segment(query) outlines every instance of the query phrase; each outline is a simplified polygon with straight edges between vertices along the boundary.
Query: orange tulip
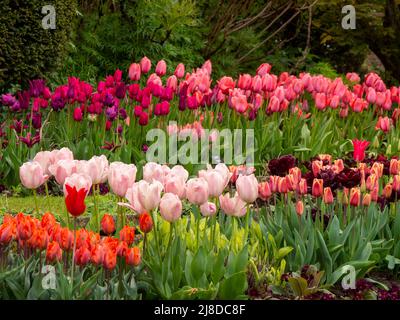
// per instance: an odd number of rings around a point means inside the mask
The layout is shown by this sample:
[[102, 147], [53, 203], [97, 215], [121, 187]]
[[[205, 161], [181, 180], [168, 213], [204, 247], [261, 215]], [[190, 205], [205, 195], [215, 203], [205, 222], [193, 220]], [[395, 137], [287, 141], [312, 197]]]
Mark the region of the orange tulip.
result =
[[300, 216], [303, 214], [304, 210], [304, 206], [303, 201], [299, 200], [300, 201], [297, 201], [295, 209], [296, 209], [296, 213]]
[[358, 206], [360, 205], [360, 201], [361, 197], [360, 189], [355, 187], [350, 190], [350, 205], [353, 206]]
[[128, 244], [129, 247], [134, 241], [135, 235], [135, 228], [133, 227], [126, 226], [122, 228], [119, 235], [120, 240]]
[[141, 260], [140, 251], [138, 247], [132, 247], [134, 248], [129, 248], [126, 252], [125, 256], [126, 264], [129, 265], [133, 266], [137, 266], [140, 264]]
[[314, 178], [312, 188], [312, 195], [315, 197], [321, 197], [323, 193], [323, 180], [321, 179]]
[[141, 214], [139, 220], [139, 224], [140, 230], [144, 233], [148, 233], [152, 230], [153, 226], [153, 221], [150, 215], [146, 212], [145, 212]]
[[334, 199], [333, 200], [333, 195], [330, 187], [328, 187], [324, 188], [324, 190], [323, 199], [324, 203], [328, 204], [332, 204]]
[[46, 256], [46, 260], [51, 263], [51, 262], [60, 261], [62, 257], [62, 251], [58, 242], [54, 241], [52, 241], [47, 245]]
[[108, 214], [104, 214], [104, 215], [101, 221], [101, 228], [103, 232], [107, 235], [110, 235], [114, 233], [115, 231], [115, 224], [114, 220], [112, 216]]

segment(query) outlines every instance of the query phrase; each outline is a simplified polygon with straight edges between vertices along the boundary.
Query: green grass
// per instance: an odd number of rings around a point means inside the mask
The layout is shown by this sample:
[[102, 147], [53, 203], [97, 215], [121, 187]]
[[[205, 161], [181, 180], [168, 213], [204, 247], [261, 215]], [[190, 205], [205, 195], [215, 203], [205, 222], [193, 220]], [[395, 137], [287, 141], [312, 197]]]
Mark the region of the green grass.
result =
[[[13, 214], [21, 212], [26, 214], [33, 213], [36, 217], [34, 196], [28, 196], [22, 197], [16, 196], [8, 197], [4, 195], [0, 195], [0, 216], [8, 213]], [[47, 197], [43, 196], [38, 196], [38, 204], [40, 215], [46, 212], [51, 212], [59, 220], [63, 220], [66, 216], [66, 211], [64, 197], [60, 196], [51, 196]], [[100, 217], [105, 213], [115, 214], [117, 207], [117, 201], [115, 197], [111, 195], [107, 195], [98, 197]], [[87, 209], [84, 216], [90, 217], [93, 210], [93, 199], [90, 195], [86, 200]]]

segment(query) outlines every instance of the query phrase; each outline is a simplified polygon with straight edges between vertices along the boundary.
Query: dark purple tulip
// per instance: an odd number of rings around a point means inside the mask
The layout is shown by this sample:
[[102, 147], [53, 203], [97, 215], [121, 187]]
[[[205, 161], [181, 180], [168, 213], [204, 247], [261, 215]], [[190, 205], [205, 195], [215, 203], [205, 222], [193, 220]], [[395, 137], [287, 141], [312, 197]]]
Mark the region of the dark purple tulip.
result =
[[297, 159], [291, 155], [286, 155], [276, 159], [272, 159], [268, 164], [268, 167], [271, 175], [285, 176], [289, 171], [289, 169], [295, 167], [297, 164]]
[[114, 99], [112, 95], [113, 94], [107, 93], [106, 92], [104, 99], [104, 105], [108, 106], [112, 106], [114, 103]]
[[15, 101], [15, 103], [14, 104], [10, 106], [10, 110], [13, 112], [17, 112], [21, 110], [20, 104], [19, 101]]
[[179, 105], [178, 107], [180, 111], [184, 111], [186, 108], [186, 97], [184, 96], [180, 96], [179, 101]]
[[125, 97], [126, 91], [126, 87], [124, 83], [122, 82], [121, 82], [117, 84], [115, 90], [115, 96], [120, 99], [123, 99]]
[[30, 85], [29, 92], [30, 96], [37, 97], [39, 97], [43, 92], [45, 88], [45, 81], [41, 79], [38, 79], [30, 81]]
[[250, 122], [251, 121], [252, 121], [256, 119], [257, 115], [257, 110], [251, 109], [249, 112], [248, 118]]
[[26, 136], [26, 137], [19, 136], [19, 140], [28, 146], [28, 148], [32, 148], [32, 146], [40, 142], [40, 137], [39, 133], [36, 133], [35, 136], [32, 137], [31, 133], [29, 131]]
[[55, 111], [59, 111], [63, 109], [65, 107], [66, 101], [58, 94], [52, 97], [51, 105], [52, 107]]
[[123, 108], [122, 107], [119, 111], [119, 115], [120, 119], [125, 120], [127, 117], [127, 113], [125, 109]]
[[40, 129], [42, 124], [42, 117], [41, 113], [37, 113], [33, 114], [32, 120], [32, 124], [33, 128], [38, 129]]
[[17, 102], [17, 101], [13, 95], [9, 93], [5, 94], [4, 95], [3, 93], [1, 102], [3, 105], [10, 106], [11, 106]]
[[149, 147], [148, 146], [147, 144], [143, 144], [142, 146], [142, 150], [145, 154], [147, 152]]
[[21, 134], [23, 130], [24, 129], [28, 127], [29, 126], [24, 126], [23, 121], [24, 120], [14, 120], [12, 126], [11, 124], [11, 128], [15, 130], [17, 134]]

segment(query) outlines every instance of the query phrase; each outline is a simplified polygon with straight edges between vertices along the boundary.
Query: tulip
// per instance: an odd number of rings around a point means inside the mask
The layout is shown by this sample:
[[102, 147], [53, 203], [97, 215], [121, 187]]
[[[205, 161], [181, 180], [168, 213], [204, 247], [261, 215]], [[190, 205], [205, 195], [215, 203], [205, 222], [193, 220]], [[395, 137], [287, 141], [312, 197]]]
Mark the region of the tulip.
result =
[[33, 161], [38, 162], [42, 168], [45, 175], [51, 176], [51, 174], [49, 170], [49, 166], [53, 163], [53, 153], [49, 151], [41, 151], [37, 153], [33, 159]]
[[246, 213], [246, 204], [240, 197], [236, 191], [234, 197], [230, 197], [229, 192], [224, 195], [219, 196], [219, 200], [221, 208], [224, 212], [226, 214], [231, 216], [240, 217], [244, 216]]
[[66, 178], [64, 184], [63, 189], [64, 195], [68, 195], [68, 191], [66, 187], [67, 185], [70, 187], [76, 187], [77, 190], [84, 189], [87, 191], [86, 196], [90, 190], [92, 186], [92, 181], [90, 177], [86, 174], [81, 174], [75, 173], [70, 176]]
[[223, 175], [219, 172], [215, 170], [211, 169], [212, 170], [203, 170], [199, 171], [199, 176], [200, 178], [204, 178], [207, 182], [208, 186], [208, 195], [211, 197], [219, 197], [222, 193], [224, 190], [226, 186], [226, 180]]
[[137, 183], [138, 193], [138, 198], [141, 205], [147, 212], [150, 212], [156, 208], [157, 208], [160, 202], [161, 194], [163, 188], [162, 184], [158, 181], [153, 181], [151, 184], [144, 180], [142, 180]]
[[148, 233], [152, 230], [153, 226], [153, 221], [150, 215], [146, 212], [143, 212], [139, 217], [139, 227], [142, 232], [146, 234], [147, 233]]
[[112, 250], [106, 247], [104, 255], [103, 264], [104, 268], [108, 270], [112, 270], [116, 267], [117, 259], [117, 253]]
[[395, 159], [391, 159], [390, 164], [389, 171], [391, 175], [396, 175], [400, 173], [400, 160]]
[[154, 180], [158, 181], [162, 184], [164, 184], [166, 175], [170, 172], [170, 170], [167, 166], [163, 166], [154, 162], [147, 162], [143, 168], [143, 179], [148, 182], [150, 183]]
[[307, 194], [308, 190], [307, 183], [306, 179], [302, 178], [299, 183], [298, 186], [298, 193], [302, 195]]
[[73, 116], [74, 121], [78, 122], [82, 121], [83, 117], [82, 109], [79, 107], [78, 107], [74, 109]]
[[174, 194], [170, 193], [165, 193], [162, 198], [160, 202], [160, 213], [164, 220], [165, 220], [171, 223], [177, 221], [180, 217], [182, 213], [182, 203], [178, 196]]
[[145, 212], [145, 210], [140, 203], [138, 195], [139, 194], [138, 189], [138, 185], [136, 182], [132, 187], [127, 190], [125, 197], [128, 200], [129, 204], [125, 203], [118, 203], [118, 205], [121, 205], [127, 207], [132, 210], [140, 214], [140, 213]]
[[165, 75], [166, 73], [167, 65], [166, 67], [166, 62], [163, 60], [161, 60], [157, 63], [155, 71], [158, 76], [160, 76], [160, 77]]
[[148, 73], [151, 68], [151, 63], [150, 58], [149, 60], [146, 56], [142, 58], [140, 62], [141, 71], [144, 73]]
[[58, 160], [55, 164], [49, 166], [49, 170], [51, 173], [55, 178], [58, 184], [63, 185], [64, 185], [65, 181], [66, 178], [70, 176], [74, 173], [77, 173], [78, 169], [77, 167], [78, 163], [77, 161], [68, 159]]
[[13, 225], [11, 224], [7, 224], [3, 222], [2, 226], [1, 224], [0, 227], [0, 248], [1, 246], [2, 245], [7, 245], [13, 238]]
[[182, 78], [184, 76], [185, 72], [185, 68], [184, 64], [180, 63], [179, 63], [176, 68], [174, 74], [177, 78]]
[[389, 131], [391, 127], [391, 119], [390, 119], [387, 117], [379, 117], [379, 118], [375, 127], [375, 130], [381, 130], [385, 133], [389, 132]]
[[400, 191], [400, 174], [393, 176], [393, 185], [392, 183], [393, 190], [397, 192]]
[[125, 226], [120, 230], [119, 237], [121, 241], [126, 243], [129, 246], [133, 244], [135, 236], [135, 228], [133, 227]]
[[77, 265], [81, 266], [85, 266], [90, 262], [91, 258], [91, 253], [89, 249], [85, 246], [83, 246], [76, 250], [74, 257], [74, 261]]
[[370, 143], [369, 141], [363, 140], [359, 140], [355, 139], [353, 140], [352, 141], [354, 150], [353, 152], [353, 156], [354, 160], [360, 162], [364, 160], [365, 158], [365, 151], [368, 146]]
[[102, 265], [103, 263], [103, 259], [105, 251], [102, 245], [97, 245], [93, 247], [91, 251], [91, 262], [97, 266]]
[[48, 175], [44, 173], [44, 171], [42, 167], [39, 162], [33, 161], [31, 162], [27, 162], [22, 165], [19, 170], [19, 174], [20, 176], [21, 182], [26, 188], [31, 189], [36, 189], [48, 180]]
[[389, 184], [386, 184], [383, 190], [383, 194], [385, 197], [386, 198], [390, 198], [392, 194], [393, 187], [392, 184], [388, 183]]
[[114, 162], [110, 164], [108, 172], [108, 181], [111, 188], [114, 193], [121, 198], [125, 196], [128, 188], [132, 186], [135, 181], [136, 177], [137, 167], [133, 164], [125, 164], [121, 162]]
[[72, 160], [74, 159], [73, 154], [71, 150], [65, 147], [59, 150], [55, 150], [51, 151], [52, 155], [52, 160], [53, 160], [52, 164], [56, 164], [59, 160]]
[[312, 186], [312, 195], [315, 197], [321, 197], [323, 193], [323, 180], [321, 179], [314, 178]]
[[200, 206], [200, 210], [201, 214], [205, 217], [214, 216], [217, 212], [217, 208], [215, 204], [211, 202], [206, 202]]
[[296, 212], [300, 217], [303, 213], [304, 211], [304, 206], [303, 201], [300, 200], [296, 202], [296, 207], [295, 205]]
[[264, 201], [265, 201], [269, 198], [270, 198], [272, 194], [269, 182], [260, 182], [258, 186], [258, 194], [260, 198]]
[[49, 263], [61, 261], [62, 255], [62, 251], [58, 242], [54, 241], [48, 243], [46, 253], [46, 259]]
[[133, 266], [137, 266], [139, 265], [141, 261], [140, 250], [138, 247], [134, 247], [128, 249], [125, 255], [125, 260], [127, 265]]
[[328, 187], [324, 188], [324, 190], [323, 199], [324, 203], [328, 204], [332, 204], [333, 202], [333, 195], [330, 187]]
[[128, 244], [124, 241], [120, 241], [117, 246], [116, 248], [116, 252], [118, 257], [124, 257], [128, 249]]
[[371, 202], [372, 198], [370, 194], [365, 194], [363, 198], [362, 205], [365, 206], [369, 206]]
[[258, 182], [254, 174], [250, 174], [252, 175], [244, 176], [239, 176], [236, 182], [236, 185], [237, 191], [239, 195], [242, 200], [248, 203], [252, 203], [257, 199], [258, 195]]
[[350, 193], [350, 205], [353, 206], [359, 206], [360, 204], [361, 196], [360, 189], [358, 188], [351, 188]]
[[94, 156], [89, 160], [86, 163], [85, 168], [85, 172], [89, 175], [91, 179], [93, 184], [96, 185], [101, 183], [105, 183], [107, 181], [108, 175], [109, 164], [107, 158], [103, 155], [99, 156]]
[[186, 196], [189, 201], [193, 204], [200, 205], [208, 201], [208, 185], [207, 181], [203, 178], [194, 178], [189, 180], [188, 181], [186, 185]]
[[[129, 72], [128, 72], [130, 80], [135, 81], [139, 81], [141, 77], [141, 68], [140, 64], [136, 63], [132, 63], [129, 68]], [[145, 71], [144, 73], [146, 73]]]
[[65, 202], [68, 212], [75, 218], [81, 215], [85, 212], [86, 208], [85, 202], [84, 201], [87, 194], [87, 190], [84, 188], [78, 189], [74, 186], [72, 187], [67, 184], [65, 184], [66, 191], [65, 196]]
[[110, 235], [114, 233], [115, 231], [115, 225], [114, 220], [112, 216], [108, 214], [104, 214], [104, 215], [101, 220], [101, 229], [106, 235]]
[[165, 188], [165, 192], [176, 194], [180, 199], [184, 199], [186, 196], [186, 184], [184, 179], [182, 176], [168, 175], [165, 180], [166, 180], [164, 184]]

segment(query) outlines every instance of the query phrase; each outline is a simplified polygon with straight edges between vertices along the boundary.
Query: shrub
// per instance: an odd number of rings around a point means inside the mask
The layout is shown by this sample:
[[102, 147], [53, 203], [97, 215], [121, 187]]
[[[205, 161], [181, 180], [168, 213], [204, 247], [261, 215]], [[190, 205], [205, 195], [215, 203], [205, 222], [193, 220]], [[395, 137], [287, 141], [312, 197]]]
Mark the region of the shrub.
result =
[[[73, 27], [74, 19], [77, 7], [77, 0], [54, 0], [50, 1], [38, 0], [4, 0], [2, 3], [2, 12], [0, 16], [0, 91], [4, 91], [13, 84], [17, 83], [23, 85], [30, 79], [47, 76], [52, 71], [56, 70], [61, 64], [66, 53], [68, 44]], [[56, 29], [44, 29], [42, 26], [42, 19], [47, 15], [42, 13], [42, 7], [46, 5], [54, 5], [56, 12]]]

